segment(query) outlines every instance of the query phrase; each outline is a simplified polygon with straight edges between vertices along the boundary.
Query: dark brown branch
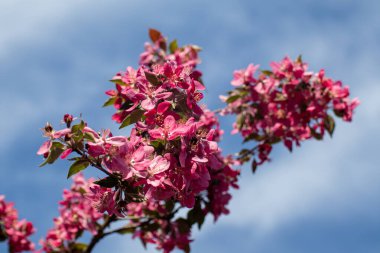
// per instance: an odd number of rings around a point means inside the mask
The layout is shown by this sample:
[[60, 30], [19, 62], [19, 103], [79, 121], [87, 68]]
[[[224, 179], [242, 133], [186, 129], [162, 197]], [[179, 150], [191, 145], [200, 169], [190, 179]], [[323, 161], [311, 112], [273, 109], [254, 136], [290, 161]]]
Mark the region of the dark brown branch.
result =
[[111, 176], [112, 178], [113, 175], [102, 167], [100, 164], [96, 163], [92, 160], [83, 152], [78, 149], [74, 149], [75, 153], [76, 152], [85, 158], [90, 162], [91, 166], [92, 166], [98, 169], [109, 176]]
[[95, 246], [101, 239], [107, 235], [104, 231], [113, 221], [116, 221], [116, 216], [112, 215], [114, 216], [108, 216], [104, 222], [99, 228], [96, 235], [92, 237], [92, 238], [85, 252], [83, 253], [91, 253], [91, 252]]
[[[83, 253], [91, 253], [91, 252], [98, 242], [105, 237], [112, 234], [117, 233], [123, 232], [126, 229], [137, 229], [137, 228], [146, 226], [154, 220], [154, 218], [149, 218], [145, 221], [140, 223], [135, 226], [131, 226], [127, 227], [126, 226], [107, 232], [105, 232], [105, 230], [112, 222], [117, 220], [117, 218], [114, 214], [113, 216], [109, 216], [105, 221], [102, 226], [100, 226], [98, 230], [96, 235], [92, 238], [85, 252]], [[156, 217], [159, 219], [163, 219], [168, 220], [172, 219], [177, 212], [183, 207], [179, 206], [169, 214], [165, 216], [160, 217]]]

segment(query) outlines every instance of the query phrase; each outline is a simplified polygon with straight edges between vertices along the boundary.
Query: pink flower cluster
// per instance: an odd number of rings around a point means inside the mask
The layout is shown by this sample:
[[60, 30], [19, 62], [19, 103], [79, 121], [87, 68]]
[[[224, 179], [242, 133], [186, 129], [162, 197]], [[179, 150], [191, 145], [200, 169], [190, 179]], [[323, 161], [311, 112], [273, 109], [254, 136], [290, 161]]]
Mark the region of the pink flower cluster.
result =
[[[115, 89], [106, 92], [110, 97], [105, 105], [113, 105], [117, 112], [111, 117], [123, 127], [134, 124], [129, 136], [113, 136], [108, 130], [98, 133], [87, 126], [84, 122], [71, 126], [74, 118], [67, 114], [64, 118], [67, 128], [56, 131], [49, 125], [44, 128], [45, 136], [49, 138], [41, 147], [38, 153], [46, 158], [45, 163], [53, 163], [59, 156], [64, 159], [72, 152], [81, 155], [70, 159], [75, 161], [69, 172], [69, 176], [91, 165], [106, 173], [107, 177], [97, 181], [91, 188], [87, 198], [98, 212], [124, 217], [131, 213], [131, 206], [138, 205], [150, 219], [147, 227], [140, 220], [135, 222], [141, 226], [133, 234], [145, 243], [153, 243], [165, 252], [169, 252], [176, 247], [188, 252], [190, 240], [190, 229], [195, 224], [202, 225], [205, 216], [211, 212], [215, 220], [222, 214], [228, 214], [227, 205], [231, 197], [229, 192], [232, 187], [237, 189], [237, 178], [240, 172], [230, 167], [234, 162], [230, 159], [224, 159], [218, 144], [222, 134], [215, 114], [199, 104], [203, 96], [202, 92], [205, 88], [201, 80], [201, 72], [194, 68], [199, 61], [196, 46], [187, 46], [180, 48], [173, 41], [170, 45], [171, 53], [166, 53], [166, 39], [152, 30], [151, 37], [154, 44], [146, 46], [146, 51], [141, 56], [141, 66], [136, 70], [130, 67], [124, 72], [118, 73], [111, 81], [115, 83]], [[169, 201], [181, 208], [189, 208], [190, 217], [175, 220], [175, 215], [164, 214], [158, 210]], [[61, 229], [56, 229], [51, 232], [53, 238], [59, 238], [56, 244], [54, 240], [47, 245], [62, 245], [62, 235]], [[154, 214], [147, 215], [148, 208], [155, 207]], [[71, 234], [63, 239], [70, 242], [73, 238]], [[79, 230], [91, 228], [82, 226]]]
[[169, 49], [168, 47], [166, 38], [157, 30], [152, 29], [148, 32], [153, 43], [145, 43], [145, 50], [140, 56], [140, 65], [151, 66], [157, 64], [161, 64], [167, 61], [172, 61], [179, 65], [186, 67], [189, 66], [193, 68], [202, 61], [200, 59], [198, 56], [198, 52], [202, 49], [195, 45], [187, 45], [182, 47], [178, 47], [177, 41], [173, 40], [169, 45]]
[[271, 63], [272, 71], [262, 71], [257, 75], [258, 66], [251, 64], [245, 69], [234, 71], [234, 77], [231, 83], [235, 88], [227, 97], [221, 97], [229, 105], [221, 112], [236, 114], [238, 119], [234, 125], [234, 133], [240, 132], [246, 141], [254, 140], [259, 143], [253, 150], [243, 150], [240, 158], [244, 161], [254, 154], [258, 154], [256, 164], [260, 164], [268, 160], [273, 144], [281, 141], [291, 151], [294, 143], [299, 146], [301, 141], [312, 138], [322, 139], [326, 130], [331, 136], [335, 126], [334, 120], [329, 114], [331, 109], [337, 117], [342, 117], [344, 121], [351, 121], [353, 112], [359, 103], [358, 99], [350, 100], [349, 95], [349, 88], [341, 83], [325, 76], [324, 70], [314, 73], [307, 70], [307, 65], [300, 57], [294, 61], [287, 57], [281, 61]]
[[14, 253], [25, 251], [29, 251], [34, 250], [34, 244], [27, 238], [35, 232], [35, 230], [31, 222], [24, 220], [18, 220], [18, 214], [17, 210], [13, 207], [13, 203], [5, 202], [5, 197], [2, 195], [0, 195], [0, 241], [8, 239], [9, 252]]
[[205, 89], [200, 80], [201, 73], [189, 67], [179, 65], [175, 62], [166, 62], [162, 64], [156, 65], [151, 69], [146, 66], [140, 66], [136, 71], [132, 67], [128, 67], [126, 72], [118, 73], [112, 80], [116, 85], [116, 90], [112, 90], [105, 92], [111, 97], [110, 100], [118, 111], [112, 118], [118, 123], [122, 123], [126, 118], [134, 124], [137, 120], [138, 116], [144, 115], [146, 118], [146, 124], [153, 124], [162, 125], [166, 116], [171, 115], [177, 120], [181, 117], [176, 111], [181, 111], [188, 115], [201, 115], [203, 112], [197, 103], [204, 97], [201, 91]]
[[[203, 74], [196, 68], [200, 61], [199, 55], [200, 48], [194, 45], [178, 46], [176, 39], [169, 43], [159, 31], [152, 29], [148, 32], [153, 43], [146, 43], [137, 68], [127, 67], [126, 71], [119, 72], [112, 78], [115, 88], [106, 92], [110, 99], [103, 106], [113, 106], [116, 111], [111, 118], [123, 128], [131, 125], [130, 135], [114, 136], [109, 130], [95, 131], [84, 122], [67, 113], [63, 118], [64, 129], [56, 130], [48, 123], [42, 131], [47, 139], [36, 153], [44, 157], [42, 165], [53, 164], [58, 158], [66, 159], [71, 162], [67, 177], [73, 177], [74, 182], [70, 189], [63, 192], [63, 200], [59, 202], [59, 217], [54, 219], [54, 228], [48, 231], [46, 238], [40, 241], [42, 248], [36, 252], [59, 253], [90, 253], [100, 240], [112, 234], [132, 234], [133, 238], [139, 238], [144, 246], [152, 244], [164, 253], [169, 253], [176, 249], [189, 253], [192, 230], [196, 224], [200, 230], [208, 213], [217, 221], [220, 216], [230, 213], [227, 206], [231, 198], [231, 189], [238, 189], [237, 183], [240, 172], [232, 167], [252, 160], [252, 169], [269, 160], [273, 145], [282, 142], [291, 152], [294, 145], [300, 146], [301, 141], [313, 138], [320, 140], [327, 133], [333, 135], [335, 123], [332, 113], [346, 121], [351, 121], [354, 109], [359, 105], [358, 99], [350, 99], [348, 87], [325, 76], [324, 70], [314, 73], [307, 70], [307, 65], [300, 57], [294, 61], [287, 57], [281, 61], [271, 63], [271, 70], [258, 71], [259, 66], [251, 64], [245, 69], [235, 71], [231, 84], [235, 87], [224, 99], [228, 106], [221, 110], [221, 115], [236, 114], [233, 133], [241, 133], [245, 142], [256, 141], [256, 147], [241, 150], [237, 157], [223, 156], [218, 144], [223, 134], [215, 113], [200, 104], [205, 88], [201, 78]], [[8, 240], [10, 253], [35, 250], [28, 238], [34, 231], [33, 224], [24, 220], [18, 221], [18, 215], [12, 204], [4, 201], [4, 196], [0, 195], [0, 241]], [[86, 180], [80, 172], [91, 166], [106, 175], [96, 181], [92, 179]], [[93, 237], [88, 244], [77, 242], [86, 231]], [[110, 225], [114, 222], [124, 225], [116, 229]]]
[[[150, 243], [155, 244], [157, 249], [161, 250], [165, 253], [169, 253], [175, 249], [176, 247], [186, 252], [189, 252], [190, 247], [189, 245], [192, 240], [190, 238], [190, 229], [187, 225], [186, 220], [170, 221], [163, 219], [159, 219], [156, 224], [157, 228], [152, 231], [142, 229], [134, 233], [134, 237], [139, 237], [144, 244]], [[183, 229], [183, 224], [187, 227]]]
[[112, 80], [116, 85], [116, 89], [107, 92], [117, 112], [112, 118], [119, 123], [136, 123], [129, 140], [123, 145], [117, 147], [118, 153], [110, 157], [110, 161], [105, 161], [107, 168], [113, 172], [119, 172], [125, 180], [134, 180], [133, 184], [141, 187], [145, 199], [165, 200], [173, 198], [179, 201], [181, 205], [190, 208], [194, 206], [196, 196], [209, 188], [214, 172], [223, 173], [225, 164], [217, 143], [222, 133], [220, 129], [215, 115], [207, 109], [203, 109], [197, 104], [203, 97], [204, 86], [201, 80], [201, 72], [195, 69], [196, 65], [199, 61], [197, 54], [197, 46], [174, 47], [170, 46], [171, 53], [166, 53], [166, 39], [155, 31], [150, 32], [153, 44], [146, 44], [146, 50], [141, 56], [140, 61], [141, 65], [136, 71], [129, 66], [126, 72], [120, 72]]
[[89, 231], [94, 236], [97, 232], [97, 221], [102, 218], [102, 214], [92, 207], [91, 201], [85, 196], [90, 190], [91, 183], [93, 180], [86, 181], [82, 174], [76, 174], [73, 179], [73, 184], [70, 190], [65, 189], [63, 193], [63, 199], [60, 203], [60, 209], [59, 207], [60, 216], [54, 219], [54, 228], [48, 231], [46, 238], [40, 241], [43, 252], [72, 252], [75, 240], [85, 231]]

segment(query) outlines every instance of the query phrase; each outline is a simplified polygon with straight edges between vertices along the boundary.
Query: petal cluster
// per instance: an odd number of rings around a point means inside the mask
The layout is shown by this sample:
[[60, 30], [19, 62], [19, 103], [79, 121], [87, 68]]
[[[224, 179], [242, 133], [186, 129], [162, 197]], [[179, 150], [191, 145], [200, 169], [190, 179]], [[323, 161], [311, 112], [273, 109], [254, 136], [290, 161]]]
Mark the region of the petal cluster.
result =
[[35, 231], [35, 230], [31, 222], [24, 220], [18, 220], [18, 211], [14, 208], [13, 203], [7, 202], [5, 201], [5, 197], [2, 195], [0, 195], [0, 241], [8, 240], [9, 252], [15, 253], [34, 250], [34, 244], [30, 241], [28, 237], [32, 235]]
[[95, 236], [97, 232], [97, 221], [102, 218], [102, 214], [97, 211], [92, 205], [91, 201], [84, 195], [90, 191], [91, 181], [94, 180], [86, 181], [82, 174], [76, 174], [73, 179], [73, 183], [70, 190], [65, 189], [63, 193], [63, 200], [59, 202], [60, 207], [59, 210], [59, 216], [54, 219], [54, 228], [48, 231], [46, 238], [40, 241], [43, 252], [71, 252], [73, 246], [76, 239], [85, 231], [88, 231]]
[[257, 146], [249, 150], [243, 150], [240, 154], [240, 160], [243, 162], [255, 155], [253, 163], [257, 165], [269, 160], [269, 156], [273, 144], [281, 142], [291, 151], [294, 145], [300, 146], [300, 142], [311, 138], [322, 139], [326, 131], [332, 136], [335, 125], [331, 112], [345, 121], [351, 121], [354, 109], [359, 105], [358, 99], [349, 99], [349, 88], [343, 85], [341, 81], [337, 81], [325, 76], [324, 69], [316, 73], [308, 71], [307, 66], [300, 57], [294, 61], [287, 57], [281, 61], [271, 63], [271, 71], [258, 71], [258, 66], [251, 64], [245, 69], [235, 71], [231, 84], [236, 88], [226, 97], [221, 98], [228, 104], [221, 114], [236, 114], [237, 118], [234, 124], [234, 133], [239, 133], [244, 137], [244, 141], [257, 141]]
[[[58, 158], [65, 159], [71, 162], [67, 178], [75, 175], [72, 189], [64, 191], [64, 199], [60, 203], [60, 216], [54, 220], [55, 226], [41, 243], [45, 252], [90, 252], [99, 240], [114, 233], [125, 234], [130, 233], [135, 238], [140, 239], [144, 246], [151, 244], [165, 253], [178, 249], [188, 253], [190, 248], [192, 230], [196, 225], [200, 230], [208, 214], [216, 220], [229, 213], [227, 206], [231, 198], [231, 190], [237, 188], [240, 171], [233, 168], [252, 159], [252, 169], [269, 160], [273, 145], [281, 142], [291, 151], [294, 145], [299, 145], [302, 141], [313, 138], [321, 140], [326, 132], [332, 136], [335, 126], [334, 114], [346, 121], [351, 121], [354, 109], [360, 104], [358, 100], [349, 98], [349, 89], [340, 82], [325, 76], [324, 69], [316, 73], [308, 71], [307, 66], [300, 57], [294, 61], [287, 57], [281, 61], [271, 63], [271, 70], [260, 71], [258, 65], [251, 64], [245, 69], [234, 71], [232, 83], [234, 90], [221, 99], [227, 103], [220, 115], [236, 114], [233, 133], [241, 133], [245, 142], [256, 141], [255, 147], [242, 149], [237, 157], [223, 156], [219, 144], [223, 134], [215, 113], [201, 103], [205, 86], [202, 80], [202, 74], [198, 69], [200, 48], [194, 45], [178, 46], [177, 41], [169, 42], [159, 31], [152, 29], [148, 32], [152, 42], [146, 43], [137, 68], [129, 67], [115, 74], [111, 81], [114, 87], [106, 92], [108, 99], [104, 105], [114, 107], [112, 118], [122, 128], [130, 127], [126, 135], [113, 135], [110, 130], [95, 131], [84, 121], [66, 113], [63, 118], [64, 129], [56, 130], [48, 123], [43, 130], [46, 140], [36, 154], [45, 157], [41, 166], [54, 163]], [[86, 181], [80, 172], [90, 166], [103, 174], [97, 181]], [[85, 230], [94, 235], [88, 245], [78, 244], [77, 240]], [[122, 227], [114, 229], [112, 222], [123, 223]]]
[[[93, 130], [83, 121], [73, 125], [75, 117], [68, 115], [63, 116], [66, 128], [56, 131], [49, 124], [44, 128], [44, 135], [49, 139], [39, 149], [38, 154], [45, 157], [45, 163], [53, 163], [58, 157], [74, 161], [68, 173], [69, 177], [91, 165], [108, 175], [97, 181], [90, 187], [86, 198], [90, 206], [98, 212], [121, 218], [132, 216], [138, 218], [131, 223], [128, 229], [133, 230], [134, 236], [140, 238], [144, 244], [151, 243], [165, 252], [170, 252], [176, 247], [188, 253], [192, 226], [196, 224], [201, 227], [207, 214], [213, 215], [216, 221], [221, 214], [228, 214], [227, 204], [231, 198], [231, 188], [236, 188], [239, 171], [232, 168], [234, 161], [223, 157], [218, 142], [223, 134], [215, 114], [200, 104], [205, 87], [201, 79], [202, 73], [195, 68], [199, 61], [198, 54], [199, 48], [195, 46], [178, 47], [175, 40], [170, 44], [168, 53], [166, 39], [159, 33], [150, 31], [153, 44], [147, 44], [144, 52], [140, 59], [140, 66], [136, 69], [129, 67], [123, 72], [119, 72], [112, 79], [116, 89], [106, 91], [109, 98], [105, 105], [112, 105], [116, 111], [112, 117], [121, 127], [132, 126], [129, 136], [115, 136], [108, 130], [97, 132]], [[58, 238], [57, 242], [49, 240], [44, 245], [56, 245], [61, 248], [63, 242], [73, 240], [75, 233], [70, 234], [61, 230], [61, 220], [56, 220], [56, 229], [49, 233], [52, 238]], [[177, 212], [180, 208], [188, 211], [187, 217], [180, 217]], [[80, 224], [79, 230], [93, 230], [85, 224]]]

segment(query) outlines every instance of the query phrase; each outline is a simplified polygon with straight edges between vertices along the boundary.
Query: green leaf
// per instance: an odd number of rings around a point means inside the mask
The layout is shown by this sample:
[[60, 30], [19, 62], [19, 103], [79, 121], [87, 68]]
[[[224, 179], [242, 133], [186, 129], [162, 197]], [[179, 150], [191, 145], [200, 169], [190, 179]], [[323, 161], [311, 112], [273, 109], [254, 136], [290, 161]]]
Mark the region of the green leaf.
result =
[[122, 228], [117, 230], [117, 233], [122, 234], [122, 235], [127, 234], [134, 233], [136, 229], [136, 227], [126, 227], [128, 226]]
[[334, 110], [336, 109], [333, 110], [335, 115], [338, 117], [340, 117], [340, 118], [344, 116], [345, 112], [344, 114], [344, 110]]
[[6, 233], [4, 232], [5, 233], [0, 233], [0, 242], [2, 242], [6, 240], [8, 239], [6, 238], [8, 238]]
[[145, 210], [143, 211], [145, 215], [155, 217], [159, 215], [158, 211], [151, 210], [147, 209], [143, 209]]
[[[75, 235], [75, 239], [76, 239], [80, 238], [83, 234], [84, 231], [82, 230], [78, 230]], [[79, 190], [83, 196], [86, 192], [82, 187], [81, 187]], [[84, 192], [85, 193], [82, 193], [82, 189]]]
[[162, 37], [161, 33], [157, 30], [153, 29], [149, 29], [149, 36], [152, 41], [155, 42], [161, 38]]
[[191, 252], [190, 245], [191, 244], [187, 244], [183, 246], [183, 251], [186, 253], [190, 253]]
[[148, 231], [152, 232], [158, 230], [160, 227], [161, 226], [157, 223], [150, 223], [142, 227], [143, 231]]
[[72, 247], [71, 249], [73, 253], [80, 253], [85, 252], [88, 246], [87, 244], [81, 243], [75, 243]]
[[251, 151], [248, 149], [242, 149], [238, 154], [242, 156], [245, 155], [246, 155]]
[[187, 217], [188, 222], [192, 225], [196, 223], [198, 224], [198, 228], [201, 229], [205, 219], [205, 216], [202, 210], [201, 205], [200, 199], [197, 199], [197, 200], [193, 208], [188, 212]]
[[[305, 90], [309, 89], [310, 85], [310, 84], [303, 81], [301, 81], [297, 86], [297, 88]], [[305, 111], [306, 109], [308, 107], [305, 107]]]
[[160, 81], [155, 74], [145, 71], [145, 76], [150, 83], [156, 86], [162, 83]]
[[201, 214], [203, 215], [199, 217], [201, 218], [199, 218], [197, 223], [198, 225], [198, 229], [200, 230], [205, 220], [205, 215]]
[[324, 125], [330, 136], [332, 137], [333, 133], [335, 129], [335, 122], [333, 118], [329, 115], [327, 115], [324, 119]]
[[300, 63], [304, 62], [302, 60], [302, 55], [301, 54], [297, 57], [296, 61]]
[[178, 218], [176, 221], [176, 222], [178, 225], [178, 229], [181, 234], [185, 234], [189, 232], [190, 231], [190, 227], [188, 222], [187, 220], [182, 218]]
[[116, 97], [112, 97], [108, 99], [103, 105], [103, 107], [106, 107], [114, 104], [116, 100]]
[[257, 163], [255, 159], [252, 161], [251, 167], [252, 171], [252, 173], [255, 173], [257, 169], [258, 164]]
[[154, 147], [155, 149], [159, 149], [161, 147], [165, 145], [164, 142], [164, 140], [156, 139], [158, 140], [154, 140], [150, 142], [150, 145]]
[[84, 134], [84, 138], [87, 140], [92, 141], [90, 142], [95, 142], [95, 138], [93, 134], [89, 132], [85, 132]]
[[90, 165], [89, 161], [85, 160], [77, 160], [79, 161], [75, 161], [71, 166], [69, 170], [67, 178], [70, 178], [71, 176], [76, 174], [85, 169]]
[[125, 86], [128, 84], [124, 83], [121, 79], [113, 79], [115, 80], [110, 80], [110, 82], [114, 83], [121, 86]]
[[83, 130], [85, 126], [85, 123], [82, 119], [81, 122], [78, 124], [72, 126], [71, 129], [72, 133], [74, 133], [74, 134], [79, 132], [83, 132], [81, 131]]
[[256, 133], [253, 133], [244, 138], [243, 143], [245, 143], [251, 140], [260, 141], [261, 141], [265, 140], [266, 136], [264, 135], [260, 135]]
[[131, 101], [128, 100], [124, 102], [123, 103], [120, 108], [119, 110], [126, 110], [133, 106], [134, 103]]
[[226, 101], [226, 103], [231, 103], [235, 101], [241, 97], [239, 93], [238, 95], [233, 95], [228, 97]]
[[118, 179], [114, 177], [109, 176], [107, 177], [96, 181], [93, 183], [106, 188], [111, 188], [115, 187], [118, 183]]
[[242, 129], [244, 125], [245, 119], [243, 114], [239, 114], [237, 117], [237, 120], [236, 121], [238, 129], [240, 130]]
[[178, 49], [178, 44], [177, 40], [174, 40], [170, 43], [169, 47], [171, 55], [172, 54]]
[[274, 145], [272, 144], [276, 144], [280, 142], [281, 142], [281, 138], [277, 137], [273, 137], [269, 140], [269, 144]]
[[135, 123], [140, 120], [143, 115], [144, 111], [139, 109], [136, 109], [130, 114], [126, 117], [120, 126], [119, 129], [121, 129], [125, 127]]
[[[87, 192], [84, 188], [81, 187], [79, 190], [79, 193], [83, 195], [85, 195]], [[80, 237], [81, 235], [78, 235], [78, 237], [77, 238]], [[79, 234], [81, 234], [79, 233]], [[82, 231], [83, 232], [83, 231]]]
[[81, 157], [73, 157], [71, 158], [66, 159], [69, 161], [75, 161], [80, 160], [83, 158]]
[[3, 222], [0, 221], [0, 242], [4, 241], [8, 238], [7, 234], [5, 230], [5, 226], [4, 226]]
[[147, 249], [147, 244], [145, 240], [146, 239], [142, 239], [140, 236], [140, 240], [145, 250]]
[[84, 133], [82, 131], [78, 130], [77, 133], [76, 131], [72, 137], [73, 141], [74, 140], [77, 145], [79, 145], [84, 137]]
[[323, 135], [319, 133], [316, 132], [315, 129], [314, 129], [310, 127], [311, 133], [313, 137], [317, 140], [322, 140], [323, 139]]
[[49, 155], [42, 164], [39, 165], [39, 167], [42, 167], [47, 164], [51, 164], [55, 162], [65, 149], [63, 144], [59, 142], [53, 142], [51, 147], [50, 150]]
[[261, 71], [264, 75], [269, 76], [270, 76], [274, 73], [272, 71], [268, 70], [263, 70]]
[[172, 200], [170, 199], [166, 201], [165, 204], [165, 208], [168, 212], [172, 212], [175, 206], [175, 202]]

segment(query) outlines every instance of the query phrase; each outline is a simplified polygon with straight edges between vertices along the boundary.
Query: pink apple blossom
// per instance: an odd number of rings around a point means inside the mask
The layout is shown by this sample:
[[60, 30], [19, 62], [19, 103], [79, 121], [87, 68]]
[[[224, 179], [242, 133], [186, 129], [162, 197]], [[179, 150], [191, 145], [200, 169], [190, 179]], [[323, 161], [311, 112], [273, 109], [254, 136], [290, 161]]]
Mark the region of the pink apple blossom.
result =
[[28, 237], [32, 235], [35, 231], [35, 230], [31, 222], [24, 220], [18, 220], [18, 214], [17, 210], [13, 207], [13, 203], [5, 202], [5, 197], [2, 195], [0, 195], [0, 238], [7, 238], [9, 247], [9, 253], [17, 253], [25, 251], [29, 251], [34, 250], [34, 245]]
[[269, 159], [273, 143], [282, 142], [291, 151], [295, 143], [298, 147], [301, 141], [312, 138], [321, 139], [326, 131], [331, 135], [335, 126], [334, 120], [330, 115], [330, 111], [334, 112], [336, 116], [342, 117], [344, 121], [351, 121], [353, 111], [360, 102], [356, 99], [350, 100], [348, 87], [343, 87], [342, 83], [326, 77], [324, 70], [314, 73], [307, 71], [307, 65], [299, 58], [293, 62], [290, 58], [286, 57], [281, 61], [271, 63], [272, 70], [259, 73], [258, 77], [253, 76], [258, 67], [251, 64], [244, 70], [234, 71], [234, 78], [230, 84], [238, 87], [229, 93], [228, 97], [222, 98], [228, 104], [221, 114], [237, 114], [237, 120], [234, 124], [233, 134], [240, 132], [246, 141], [253, 140], [259, 142], [252, 150], [243, 150], [240, 154], [240, 160], [245, 161], [252, 156], [256, 157], [253, 162], [253, 168]]

